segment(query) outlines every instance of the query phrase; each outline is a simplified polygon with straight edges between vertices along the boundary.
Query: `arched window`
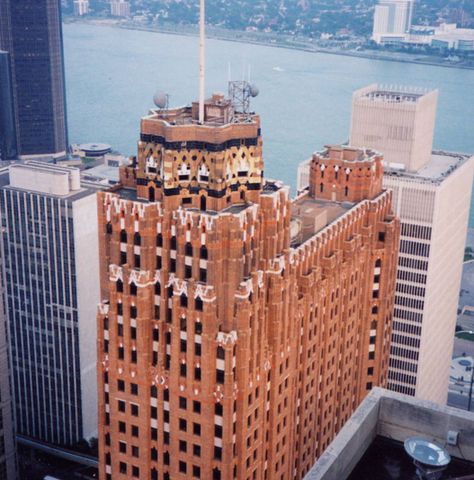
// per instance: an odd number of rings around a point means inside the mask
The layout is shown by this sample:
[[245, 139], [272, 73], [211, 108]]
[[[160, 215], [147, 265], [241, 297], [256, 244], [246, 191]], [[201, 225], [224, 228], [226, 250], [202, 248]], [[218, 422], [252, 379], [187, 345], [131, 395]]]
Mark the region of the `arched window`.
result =
[[123, 292], [123, 284], [122, 280], [118, 279], [116, 283], [116, 288], [117, 292]]
[[134, 237], [134, 245], [139, 246], [141, 245], [141, 237], [139, 233], [140, 232], [135, 232]]
[[136, 296], [137, 294], [137, 286], [136, 284], [132, 282], [130, 285], [130, 294]]

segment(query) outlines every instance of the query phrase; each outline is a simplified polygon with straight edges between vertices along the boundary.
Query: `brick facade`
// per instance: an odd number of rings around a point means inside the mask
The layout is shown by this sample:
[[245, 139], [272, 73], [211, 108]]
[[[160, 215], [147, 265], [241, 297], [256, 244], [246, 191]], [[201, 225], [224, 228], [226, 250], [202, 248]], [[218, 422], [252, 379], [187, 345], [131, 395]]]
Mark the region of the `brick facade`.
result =
[[[137, 159], [121, 171], [122, 184], [112, 191], [99, 193], [102, 302], [98, 317], [100, 479], [143, 479], [301, 479], [372, 387], [386, 383], [399, 226], [392, 214], [391, 194], [381, 190], [381, 158], [374, 153], [333, 146], [314, 160], [311, 190], [291, 202], [288, 187], [263, 179], [262, 141], [258, 116], [238, 115], [224, 98], [216, 95], [206, 103], [206, 124], [196, 124], [196, 108], [158, 111], [142, 120]], [[333, 180], [335, 166], [350, 172], [335, 197], [320, 195], [320, 185]], [[318, 172], [317, 161], [325, 164], [324, 180]], [[343, 198], [347, 185], [351, 194]]]

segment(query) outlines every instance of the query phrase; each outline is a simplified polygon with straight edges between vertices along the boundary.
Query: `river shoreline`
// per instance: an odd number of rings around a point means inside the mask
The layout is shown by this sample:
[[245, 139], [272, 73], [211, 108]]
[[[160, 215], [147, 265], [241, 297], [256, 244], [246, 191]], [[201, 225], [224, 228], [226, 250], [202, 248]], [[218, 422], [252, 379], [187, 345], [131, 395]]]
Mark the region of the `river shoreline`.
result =
[[[266, 34], [259, 32], [236, 31], [218, 28], [210, 26], [207, 30], [207, 38], [225, 41], [296, 50], [312, 53], [319, 53], [391, 62], [406, 63], [469, 70], [474, 70], [474, 66], [451, 63], [447, 63], [438, 57], [417, 55], [408, 53], [344, 50], [340, 48], [325, 48], [314, 45], [309, 40], [297, 39], [279, 34]], [[72, 17], [65, 17], [64, 24], [86, 24], [98, 26], [105, 26], [130, 30], [142, 31], [182, 36], [197, 36], [199, 31], [191, 26], [148, 26], [137, 22], [109, 19], [88, 19]]]

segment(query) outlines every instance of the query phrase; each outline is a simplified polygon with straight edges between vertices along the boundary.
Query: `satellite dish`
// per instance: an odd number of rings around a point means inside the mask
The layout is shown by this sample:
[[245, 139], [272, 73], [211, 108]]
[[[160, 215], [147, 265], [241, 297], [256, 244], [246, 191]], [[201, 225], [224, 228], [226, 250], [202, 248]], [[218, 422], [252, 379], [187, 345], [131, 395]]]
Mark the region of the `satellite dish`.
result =
[[154, 103], [158, 108], [163, 109], [167, 107], [168, 105], [168, 95], [165, 93], [160, 91], [156, 93], [155, 94], [153, 98]]
[[410, 437], [404, 443], [404, 447], [407, 454], [412, 458], [417, 469], [417, 473], [419, 480], [439, 480], [441, 477], [443, 472], [451, 461], [451, 458], [449, 454], [444, 448], [429, 440], [418, 437]]
[[251, 84], [249, 87], [249, 91], [250, 95], [254, 98], [258, 96], [259, 94], [259, 89], [255, 84]]

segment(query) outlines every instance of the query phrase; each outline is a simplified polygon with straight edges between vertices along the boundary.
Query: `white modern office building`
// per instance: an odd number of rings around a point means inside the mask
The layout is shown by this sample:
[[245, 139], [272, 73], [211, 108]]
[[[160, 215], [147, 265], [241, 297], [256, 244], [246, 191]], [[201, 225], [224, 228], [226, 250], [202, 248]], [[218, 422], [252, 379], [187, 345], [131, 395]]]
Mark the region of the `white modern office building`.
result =
[[402, 223], [389, 376], [389, 389], [439, 403], [446, 404], [449, 374], [452, 352], [474, 170], [474, 157], [448, 152], [432, 152], [432, 146], [436, 114], [437, 92], [417, 89], [371, 85], [354, 93], [350, 145], [357, 147], [370, 147], [383, 153], [385, 157], [384, 187], [393, 190], [395, 211]]
[[111, 11], [111, 15], [114, 16], [122, 17], [126, 17], [130, 16], [130, 2], [126, 0], [112, 0], [110, 3]]
[[76, 16], [80, 16], [87, 15], [89, 12], [89, 0], [74, 0], [74, 13]]
[[17, 433], [38, 440], [54, 444], [68, 445], [97, 435], [96, 346], [96, 310], [99, 299], [99, 267], [96, 190], [90, 186], [82, 187], [78, 169], [31, 161], [25, 164], [14, 164], [0, 174], [0, 202], [2, 229], [2, 270], [5, 289], [4, 299], [8, 324], [14, 401]]
[[366, 146], [383, 153], [386, 164], [399, 164], [409, 171], [415, 172], [428, 163], [431, 159], [438, 95], [438, 90], [430, 90], [413, 87], [391, 86], [372, 84], [353, 93], [350, 141], [354, 146]]
[[412, 23], [414, 4], [414, 0], [379, 0], [378, 4], [375, 6], [373, 32], [372, 39], [377, 43], [396, 43], [404, 41], [409, 33]]

